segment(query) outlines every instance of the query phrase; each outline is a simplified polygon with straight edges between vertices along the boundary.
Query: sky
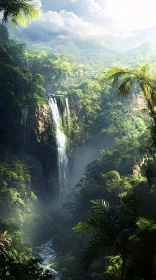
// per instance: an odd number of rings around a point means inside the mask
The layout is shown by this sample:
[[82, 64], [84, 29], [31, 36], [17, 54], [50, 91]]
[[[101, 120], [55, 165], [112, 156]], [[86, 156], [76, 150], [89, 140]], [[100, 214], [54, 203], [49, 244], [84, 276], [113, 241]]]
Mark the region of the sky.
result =
[[31, 24], [31, 26], [36, 27], [60, 34], [75, 34], [83, 36], [90, 35], [95, 36], [109, 34], [121, 34], [126, 35], [131, 34], [134, 30], [156, 26], [156, 18], [155, 14], [156, 8], [156, 0], [87, 0], [34, 0], [34, 4], [40, 9], [41, 13], [40, 19]]

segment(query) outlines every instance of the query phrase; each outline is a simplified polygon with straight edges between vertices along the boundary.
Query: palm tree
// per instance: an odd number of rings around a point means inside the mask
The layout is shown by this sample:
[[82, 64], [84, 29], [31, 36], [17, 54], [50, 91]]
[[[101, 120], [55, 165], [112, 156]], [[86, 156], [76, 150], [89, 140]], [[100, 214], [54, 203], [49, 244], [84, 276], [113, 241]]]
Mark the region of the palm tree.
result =
[[93, 230], [93, 237], [91, 241], [89, 241], [82, 254], [82, 258], [81, 259], [82, 263], [82, 267], [86, 272], [94, 261], [99, 259], [101, 255], [105, 255], [112, 252], [112, 250], [119, 253], [122, 260], [122, 264], [121, 279], [124, 279], [124, 270], [126, 262], [126, 245], [128, 241], [128, 238], [133, 230], [132, 223], [135, 226], [134, 215], [132, 215], [133, 207], [130, 209], [126, 209], [127, 213], [129, 212], [129, 214], [118, 212], [117, 210], [113, 209], [109, 203], [103, 200], [98, 201], [91, 201], [93, 205], [92, 207], [93, 215], [89, 218], [88, 218], [83, 222], [79, 223], [72, 229], [77, 232], [85, 230]]
[[150, 66], [147, 64], [143, 66], [142, 67], [133, 69], [134, 68], [125, 69], [127, 68], [119, 68], [115, 67], [111, 68], [106, 72], [105, 73], [101, 79], [102, 83], [106, 81], [113, 81], [113, 84], [112, 84], [115, 89], [117, 89], [119, 97], [120, 96], [124, 96], [128, 95], [131, 91], [132, 87], [133, 86], [135, 82], [137, 82], [144, 95], [147, 104], [147, 108], [151, 117], [152, 117], [155, 125], [156, 125], [156, 77], [153, 77], [149, 75]]
[[24, 26], [25, 26], [33, 20], [37, 18], [39, 16], [39, 12], [37, 8], [36, 9], [32, 3], [32, 0], [0, 0], [0, 12], [4, 13], [3, 14], [2, 22], [4, 23], [8, 22], [8, 21], [10, 17], [13, 26], [16, 27], [18, 26], [18, 22]]

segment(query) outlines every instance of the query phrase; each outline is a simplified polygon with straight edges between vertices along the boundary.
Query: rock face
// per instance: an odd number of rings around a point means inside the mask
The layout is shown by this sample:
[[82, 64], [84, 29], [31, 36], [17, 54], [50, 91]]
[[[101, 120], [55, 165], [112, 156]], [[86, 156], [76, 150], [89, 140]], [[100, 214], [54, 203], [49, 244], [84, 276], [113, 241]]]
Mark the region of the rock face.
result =
[[29, 165], [31, 176], [31, 187], [36, 194], [40, 195], [45, 188], [45, 179], [43, 173], [43, 167], [41, 163], [35, 156], [28, 154], [22, 154], [22, 158], [25, 163]]
[[21, 151], [23, 159], [27, 162], [30, 167], [32, 179], [32, 188], [38, 195], [42, 195], [43, 198], [50, 197], [49, 199], [56, 198], [59, 192], [58, 187], [57, 189], [58, 183], [57, 153], [56, 146], [55, 135], [53, 131], [51, 120], [51, 113], [48, 104], [45, 104], [34, 109], [32, 108], [29, 109], [23, 108], [22, 114], [21, 125], [21, 139], [22, 143], [21, 147]]

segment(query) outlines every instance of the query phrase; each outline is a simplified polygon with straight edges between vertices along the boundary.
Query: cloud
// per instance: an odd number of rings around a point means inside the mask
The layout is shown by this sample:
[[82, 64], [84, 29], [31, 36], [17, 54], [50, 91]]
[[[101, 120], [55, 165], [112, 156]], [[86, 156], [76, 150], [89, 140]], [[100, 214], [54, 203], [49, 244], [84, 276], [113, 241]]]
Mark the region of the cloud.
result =
[[100, 25], [96, 25], [91, 22], [89, 22], [80, 17], [74, 13], [72, 12], [66, 12], [65, 10], [61, 10], [60, 12], [53, 11], [49, 11], [45, 13], [42, 13], [42, 17], [30, 26], [37, 26], [37, 28], [39, 28], [56, 33], [61, 33], [66, 32], [70, 34], [85, 35], [89, 35], [93, 36], [105, 34], [108, 34], [108, 30]]
[[75, 14], [85, 22], [92, 23], [96, 29], [97, 25], [102, 27], [108, 28], [109, 31], [113, 33], [116, 32], [120, 32], [124, 31], [125, 32], [138, 29], [149, 27], [156, 25], [156, 19], [155, 15], [156, 5], [156, 0], [117, 0], [56, 0], [42, 0], [42, 5], [43, 11], [46, 13], [51, 10], [60, 13], [60, 11], [64, 10], [67, 12], [71, 12]]
[[100, 3], [94, 0], [84, 0], [85, 5], [86, 3], [86, 9], [87, 7], [88, 14], [96, 16], [103, 16], [105, 14], [105, 10], [100, 4]]
[[38, 8], [40, 11], [42, 7], [42, 3], [41, 0], [33, 0], [32, 4]]
[[100, 25], [111, 30], [112, 24], [113, 23], [114, 24], [108, 15], [108, 11], [106, 4], [108, 0], [56, 0], [42, 0], [43, 11], [46, 13], [50, 11], [50, 10], [59, 12], [63, 10], [67, 12], [72, 12], [85, 21], [89, 23], [92, 23], [95, 27], [96, 25], [100, 26]]
[[104, 4], [106, 0], [56, 0], [42, 0], [43, 6], [43, 10], [46, 12], [50, 11], [48, 10], [53, 10], [59, 12], [62, 10], [65, 10], [69, 12], [72, 12], [86, 19], [93, 15], [103, 15], [105, 11], [105, 6]]

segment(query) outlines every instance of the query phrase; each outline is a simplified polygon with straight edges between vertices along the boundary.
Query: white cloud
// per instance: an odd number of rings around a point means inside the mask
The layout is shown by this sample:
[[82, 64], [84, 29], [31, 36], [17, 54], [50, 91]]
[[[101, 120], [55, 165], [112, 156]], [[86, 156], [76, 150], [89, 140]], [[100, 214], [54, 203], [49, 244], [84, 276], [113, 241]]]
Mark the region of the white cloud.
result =
[[55, 38], [62, 40], [68, 40], [68, 36], [63, 35], [59, 35]]
[[101, 25], [100, 29], [108, 28], [110, 32], [128, 32], [131, 30], [136, 29], [147, 28], [156, 25], [156, 18], [155, 14], [156, 8], [156, 0], [95, 0], [41, 0], [43, 5], [43, 10], [48, 11], [50, 10], [57, 11], [59, 14], [61, 10], [65, 10], [68, 12], [72, 12], [84, 21], [93, 25], [95, 29]]
[[40, 10], [42, 8], [42, 4], [41, 0], [33, 0], [32, 4], [38, 8]]
[[42, 13], [42, 17], [33, 24], [36, 24], [42, 28], [49, 30], [53, 32], [67, 32], [71, 34], [86, 35], [90, 35], [94, 36], [104, 34], [108, 34], [108, 30], [100, 25], [96, 25], [90, 22], [88, 22], [83, 19], [72, 12], [66, 12], [65, 10], [61, 10], [60, 12], [53, 11], [49, 11], [46, 13]]
[[81, 17], [82, 17], [88, 21], [90, 17], [96, 16], [101, 16], [104, 14], [105, 10], [105, 6], [104, 4], [106, 0], [56, 0], [42, 0], [43, 4], [43, 9], [47, 10], [45, 11], [52, 10], [59, 12], [62, 10], [64, 10], [72, 12], [76, 14]]
[[84, 0], [85, 4], [86, 3], [89, 14], [93, 15], [100, 16], [104, 15], [105, 11], [100, 4], [101, 3], [96, 2], [98, 1], [92, 0]]

